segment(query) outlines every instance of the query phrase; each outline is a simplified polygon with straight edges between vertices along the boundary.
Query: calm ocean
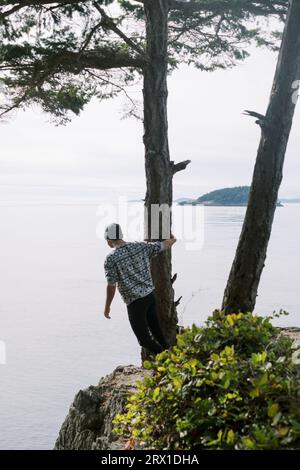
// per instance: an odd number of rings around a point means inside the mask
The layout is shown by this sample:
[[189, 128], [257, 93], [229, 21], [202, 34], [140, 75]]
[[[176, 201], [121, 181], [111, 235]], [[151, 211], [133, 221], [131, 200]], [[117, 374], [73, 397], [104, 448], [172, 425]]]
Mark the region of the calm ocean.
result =
[[[103, 317], [104, 288], [103, 261], [109, 249], [96, 235], [96, 204], [80, 204], [69, 200], [67, 204], [22, 204], [3, 202], [0, 206], [0, 343], [6, 347], [7, 364], [0, 366], [0, 449], [51, 449], [73, 398], [79, 389], [95, 383], [119, 364], [139, 364], [139, 347], [129, 327], [124, 306], [118, 295], [114, 302], [110, 321]], [[204, 244], [201, 250], [187, 251], [182, 240], [174, 248], [173, 264], [178, 276], [175, 286], [177, 296], [184, 296], [179, 309], [180, 321], [185, 325], [193, 323], [202, 324], [213, 309], [219, 307], [246, 208], [212, 207], [204, 209]], [[299, 291], [300, 269], [300, 205], [290, 204], [277, 210], [267, 261], [260, 287], [256, 310], [263, 315], [283, 308], [291, 313], [282, 319], [281, 324], [300, 327], [300, 300]]]

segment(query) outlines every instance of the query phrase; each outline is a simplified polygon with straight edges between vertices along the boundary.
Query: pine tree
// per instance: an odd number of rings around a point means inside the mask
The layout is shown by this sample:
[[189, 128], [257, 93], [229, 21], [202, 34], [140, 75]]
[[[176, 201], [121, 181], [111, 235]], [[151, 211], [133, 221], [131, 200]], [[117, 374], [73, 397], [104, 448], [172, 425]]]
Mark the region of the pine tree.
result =
[[[60, 123], [68, 122], [71, 113], [78, 114], [92, 98], [106, 99], [126, 90], [127, 85], [140, 78], [143, 82], [145, 165], [147, 189], [145, 203], [147, 209], [153, 204], [172, 204], [173, 176], [189, 164], [188, 159], [175, 164], [170, 157], [168, 137], [167, 102], [167, 75], [181, 63], [192, 64], [201, 70], [212, 70], [231, 67], [248, 57], [247, 46], [251, 43], [276, 49], [280, 33], [265, 25], [270, 18], [284, 19], [287, 9], [287, 0], [276, 1], [270, 0], [253, 1], [245, 0], [90, 0], [86, 1], [70, 0], [13, 0], [0, 2], [0, 79], [2, 83], [3, 103], [1, 107], [3, 117], [18, 108], [37, 103]], [[157, 295], [159, 316], [164, 330], [170, 342], [174, 342], [177, 328], [176, 304], [172, 284], [172, 273], [170, 253], [163, 253], [159, 260], [153, 261], [153, 274]]]

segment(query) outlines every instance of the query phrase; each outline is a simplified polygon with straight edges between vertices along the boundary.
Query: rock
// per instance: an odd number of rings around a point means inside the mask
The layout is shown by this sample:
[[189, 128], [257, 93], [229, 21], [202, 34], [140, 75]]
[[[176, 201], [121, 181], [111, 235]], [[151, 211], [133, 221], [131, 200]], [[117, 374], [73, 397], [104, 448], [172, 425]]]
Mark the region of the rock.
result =
[[[84, 390], [79, 391], [60, 430], [58, 438], [55, 445], [55, 450], [123, 450], [126, 444], [125, 440], [117, 436], [112, 432], [113, 426], [112, 421], [116, 414], [125, 411], [125, 405], [129, 394], [133, 393], [136, 387], [136, 382], [143, 379], [147, 375], [152, 373], [140, 367], [130, 365], [117, 367], [114, 372], [101, 379], [97, 386], [91, 386]], [[281, 333], [290, 337], [295, 341], [297, 345], [300, 345], [300, 328], [281, 328]]]
[[142, 368], [131, 365], [117, 367], [114, 372], [101, 379], [97, 386], [91, 386], [84, 390], [79, 391], [60, 430], [58, 438], [55, 445], [55, 450], [123, 450], [127, 442], [115, 435], [112, 431], [113, 426], [112, 421], [115, 415], [123, 411], [125, 407], [127, 396], [135, 390], [136, 382], [143, 379], [150, 372]]
[[280, 329], [282, 334], [289, 337], [293, 340], [294, 340], [296, 346], [299, 346], [300, 344], [300, 328], [296, 327], [285, 327]]

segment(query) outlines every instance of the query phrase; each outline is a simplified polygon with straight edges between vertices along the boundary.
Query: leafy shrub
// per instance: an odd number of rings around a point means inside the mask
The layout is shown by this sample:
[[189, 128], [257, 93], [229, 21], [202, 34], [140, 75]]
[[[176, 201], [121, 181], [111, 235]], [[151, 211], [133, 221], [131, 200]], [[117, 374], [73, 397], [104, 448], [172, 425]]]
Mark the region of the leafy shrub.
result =
[[225, 316], [216, 310], [202, 329], [194, 325], [176, 338], [178, 343], [171, 349], [160, 354], [151, 362], [145, 361], [143, 366], [149, 370], [149, 375], [138, 384], [136, 393], [129, 398], [126, 414], [115, 416], [115, 432], [135, 440], [149, 449], [261, 449], [300, 448], [300, 352], [291, 339], [283, 335], [271, 323], [272, 317], [260, 317], [249, 313]]

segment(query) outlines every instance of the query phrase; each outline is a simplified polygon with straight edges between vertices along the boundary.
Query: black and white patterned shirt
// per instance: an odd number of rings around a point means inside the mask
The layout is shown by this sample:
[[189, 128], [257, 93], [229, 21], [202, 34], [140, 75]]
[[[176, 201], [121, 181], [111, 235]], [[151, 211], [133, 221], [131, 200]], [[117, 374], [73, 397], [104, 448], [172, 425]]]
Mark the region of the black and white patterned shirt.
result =
[[137, 299], [146, 296], [154, 290], [150, 267], [150, 259], [154, 256], [163, 251], [164, 247], [163, 242], [135, 242], [131, 243], [126, 243], [117, 247], [114, 251], [107, 256], [104, 265], [106, 279], [109, 285], [117, 285], [124, 302], [128, 305]]

